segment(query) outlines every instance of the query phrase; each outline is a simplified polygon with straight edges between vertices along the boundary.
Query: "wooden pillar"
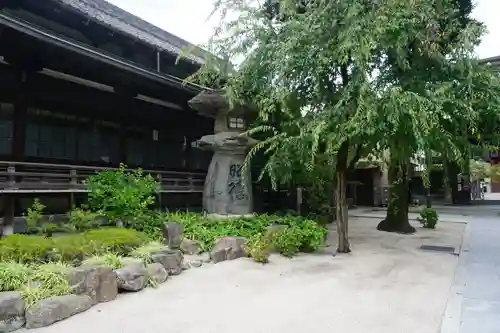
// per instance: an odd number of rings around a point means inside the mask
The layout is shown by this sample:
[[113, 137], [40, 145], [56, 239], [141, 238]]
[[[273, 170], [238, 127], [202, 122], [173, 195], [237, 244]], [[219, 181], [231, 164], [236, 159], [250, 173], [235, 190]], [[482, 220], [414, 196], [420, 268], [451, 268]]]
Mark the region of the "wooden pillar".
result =
[[14, 208], [14, 196], [10, 194], [4, 194], [3, 196], [2, 194], [3, 207], [4, 215], [3, 222], [3, 226], [2, 230], [6, 226], [13, 226], [14, 222], [15, 213]]

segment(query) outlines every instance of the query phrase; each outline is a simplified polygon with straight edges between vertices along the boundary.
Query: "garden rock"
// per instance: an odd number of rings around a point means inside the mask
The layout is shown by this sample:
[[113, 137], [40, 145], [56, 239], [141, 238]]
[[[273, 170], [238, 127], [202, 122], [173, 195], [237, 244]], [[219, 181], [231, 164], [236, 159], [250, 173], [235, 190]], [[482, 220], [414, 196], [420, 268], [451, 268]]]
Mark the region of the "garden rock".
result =
[[131, 291], [137, 291], [142, 290], [146, 286], [148, 279], [148, 273], [146, 269], [142, 263], [131, 263], [124, 267], [119, 269], [115, 270], [117, 276], [118, 288], [122, 290]]
[[91, 297], [94, 303], [107, 302], [116, 298], [118, 292], [117, 279], [116, 273], [109, 267], [88, 265], [75, 268], [69, 273], [69, 282], [71, 286], [73, 286], [74, 293], [78, 295], [87, 295]]
[[24, 302], [20, 293], [18, 292], [0, 292], [0, 332], [11, 332], [20, 329], [24, 325], [25, 321], [24, 306]]
[[210, 254], [211, 260], [215, 263], [227, 260], [232, 260], [246, 256], [244, 249], [244, 245], [247, 239], [243, 237], [224, 237], [218, 239], [214, 242], [214, 246]]
[[66, 295], [64, 296], [55, 296], [41, 301], [37, 304], [31, 307], [26, 310], [26, 328], [37, 328], [44, 327], [89, 309], [93, 305], [93, 301], [91, 297], [86, 295]]
[[163, 283], [167, 280], [168, 276], [168, 273], [163, 266], [159, 263], [155, 263], [147, 265], [147, 269], [149, 276], [155, 283], [159, 284]]
[[182, 270], [189, 270], [191, 267], [190, 263], [186, 261], [183, 261], [182, 264]]
[[202, 247], [200, 243], [196, 241], [187, 239], [183, 239], [181, 245], [181, 249], [184, 254], [195, 255], [199, 255], [202, 251]]
[[191, 267], [198, 268], [202, 266], [203, 264], [204, 263], [200, 260], [190, 260], [189, 263]]
[[170, 275], [179, 275], [182, 271], [183, 253], [179, 250], [169, 250], [165, 251], [158, 252], [152, 255], [153, 262], [162, 264], [163, 266]]
[[210, 253], [206, 252], [208, 253], [203, 253], [198, 256], [199, 259], [204, 263], [211, 263], [212, 261], [210, 257]]
[[163, 234], [164, 240], [166, 244], [171, 249], [179, 249], [181, 246], [182, 240], [182, 236], [184, 229], [183, 225], [180, 224], [175, 222], [168, 222], [164, 224], [163, 230]]

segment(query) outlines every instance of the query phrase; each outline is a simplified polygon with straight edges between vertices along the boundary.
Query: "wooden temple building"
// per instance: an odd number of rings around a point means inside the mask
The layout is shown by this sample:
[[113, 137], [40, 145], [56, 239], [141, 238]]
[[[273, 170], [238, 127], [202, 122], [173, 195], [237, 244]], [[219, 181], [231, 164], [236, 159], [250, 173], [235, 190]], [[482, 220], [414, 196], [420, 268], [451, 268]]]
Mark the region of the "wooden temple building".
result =
[[1, 211], [6, 223], [24, 212], [34, 197], [39, 197], [52, 214], [65, 212], [75, 203], [85, 197], [85, 178], [103, 168], [118, 167], [121, 162], [132, 168], [139, 167], [150, 171], [161, 183], [161, 202], [168, 207], [201, 207], [201, 195], [211, 153], [199, 150], [196, 145], [197, 139], [213, 131], [213, 119], [199, 115], [186, 103], [202, 90], [199, 86], [184, 83], [183, 79], [195, 72], [203, 62], [202, 50], [197, 50], [176, 64], [176, 60], [182, 49], [190, 46], [188, 42], [158, 28], [103, 0], [0, 0], [0, 183]]

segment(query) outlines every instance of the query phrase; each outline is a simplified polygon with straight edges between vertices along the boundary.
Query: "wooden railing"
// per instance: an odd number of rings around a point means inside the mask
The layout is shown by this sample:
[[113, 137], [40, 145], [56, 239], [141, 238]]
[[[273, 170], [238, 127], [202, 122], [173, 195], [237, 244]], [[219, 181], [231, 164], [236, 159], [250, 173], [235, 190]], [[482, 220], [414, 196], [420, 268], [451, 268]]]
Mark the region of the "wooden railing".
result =
[[[0, 193], [66, 193], [87, 192], [86, 179], [97, 172], [107, 170], [117, 170], [110, 168], [70, 165], [37, 163], [16, 162], [0, 161]], [[160, 183], [160, 192], [175, 192], [179, 193], [188, 192], [202, 192], [205, 179], [205, 173], [196, 173], [165, 171], [144, 170], [145, 173], [150, 174]]]

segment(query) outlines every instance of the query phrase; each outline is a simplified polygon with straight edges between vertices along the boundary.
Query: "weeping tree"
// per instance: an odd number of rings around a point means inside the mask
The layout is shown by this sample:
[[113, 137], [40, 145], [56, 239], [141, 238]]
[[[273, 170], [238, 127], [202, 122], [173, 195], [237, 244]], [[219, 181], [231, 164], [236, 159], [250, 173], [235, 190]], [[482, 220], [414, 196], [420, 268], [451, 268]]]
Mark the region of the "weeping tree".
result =
[[408, 213], [409, 183], [412, 159], [416, 153], [435, 151], [444, 153], [448, 160], [462, 162], [470, 147], [468, 139], [470, 134], [476, 132], [483, 110], [477, 106], [486, 98], [492, 101], [498, 100], [498, 88], [492, 85], [492, 76], [480, 66], [474, 56], [474, 48], [483, 31], [481, 25], [467, 17], [470, 7], [466, 1], [446, 0], [400, 1], [396, 11], [392, 8], [379, 4], [380, 15], [393, 16], [392, 20], [399, 23], [388, 40], [379, 44], [387, 58], [380, 67], [381, 98], [384, 102], [381, 111], [386, 114], [385, 127], [386, 135], [380, 144], [389, 151], [389, 178], [390, 184], [388, 208], [386, 218], [377, 226], [379, 230], [404, 233], [412, 233], [416, 230], [409, 224]]
[[[232, 59], [242, 60], [237, 69], [227, 79], [224, 88], [227, 99], [234, 104], [250, 104], [259, 110], [259, 117], [262, 124], [251, 128], [247, 133], [254, 136], [260, 135], [263, 140], [248, 153], [247, 163], [259, 152], [264, 152], [266, 159], [261, 176], [267, 175], [274, 187], [291, 182], [298, 170], [313, 172], [319, 162], [328, 165], [335, 185], [336, 218], [338, 237], [338, 252], [345, 253], [350, 252], [346, 198], [347, 174], [361, 157], [374, 146], [380, 133], [376, 128], [363, 125], [375, 123], [377, 97], [372, 81], [377, 64], [382, 60], [377, 45], [380, 24], [370, 2], [364, 0], [334, 1], [319, 0], [313, 1], [274, 0], [275, 11], [270, 13], [268, 5], [262, 6], [256, 1], [232, 0], [218, 0], [214, 12], [221, 16], [221, 24], [206, 48], [216, 54], [222, 51]], [[204, 65], [197, 77], [213, 70]], [[271, 124], [276, 117], [281, 120], [279, 124]]]
[[[225, 95], [232, 104], [250, 104], [259, 110], [260, 124], [249, 129], [248, 134], [260, 136], [262, 141], [249, 152], [246, 165], [259, 151], [267, 155], [261, 176], [269, 176], [273, 187], [290, 182], [296, 170], [314, 170], [320, 156], [331, 169], [335, 187], [338, 252], [350, 253], [346, 195], [347, 174], [360, 158], [373, 150], [390, 152], [389, 170], [392, 183], [387, 219], [378, 226], [381, 230], [410, 232], [414, 230], [408, 222], [407, 200], [408, 196], [409, 160], [416, 151], [431, 149], [431, 143], [441, 142], [459, 155], [460, 147], [457, 143], [456, 134], [468, 130], [467, 120], [475, 124], [476, 118], [468, 103], [455, 97], [457, 85], [471, 91], [470, 75], [475, 67], [471, 56], [472, 42], [480, 34], [474, 26], [459, 29], [455, 19], [442, 19], [455, 15], [455, 7], [451, 0], [386, 0], [382, 1], [360, 0], [274, 0], [271, 14], [268, 3], [264, 6], [253, 0], [217, 0], [214, 12], [221, 16], [220, 25], [206, 47], [214, 54], [223, 54], [231, 59], [241, 61], [238, 67], [224, 82]], [[207, 62], [196, 76], [212, 73], [211, 62]], [[457, 34], [450, 43], [450, 33]], [[278, 125], [272, 119], [281, 119]]]

